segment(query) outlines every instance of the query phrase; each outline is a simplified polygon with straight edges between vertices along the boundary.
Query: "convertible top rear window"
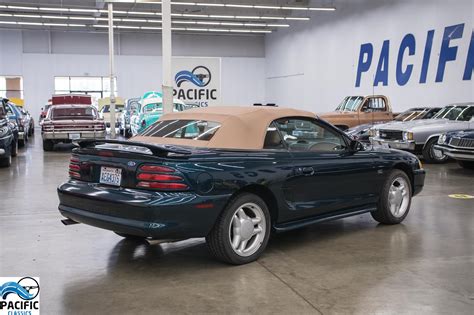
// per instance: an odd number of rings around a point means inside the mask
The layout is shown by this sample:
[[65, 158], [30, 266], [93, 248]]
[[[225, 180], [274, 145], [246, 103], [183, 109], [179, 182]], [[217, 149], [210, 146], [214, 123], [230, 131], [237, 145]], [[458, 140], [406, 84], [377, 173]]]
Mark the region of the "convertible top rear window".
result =
[[199, 120], [167, 120], [165, 121], [159, 121], [142, 132], [141, 136], [146, 136], [168, 138], [172, 138], [193, 140], [210, 141], [220, 127], [220, 123], [211, 121]]

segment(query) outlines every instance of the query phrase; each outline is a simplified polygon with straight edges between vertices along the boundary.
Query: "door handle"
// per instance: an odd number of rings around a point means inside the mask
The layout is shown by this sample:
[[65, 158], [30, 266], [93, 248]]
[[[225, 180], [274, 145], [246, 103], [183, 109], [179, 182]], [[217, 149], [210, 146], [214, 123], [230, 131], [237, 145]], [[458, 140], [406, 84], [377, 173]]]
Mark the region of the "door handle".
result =
[[301, 171], [304, 176], [310, 176], [314, 175], [315, 172], [313, 167], [303, 167], [301, 170]]

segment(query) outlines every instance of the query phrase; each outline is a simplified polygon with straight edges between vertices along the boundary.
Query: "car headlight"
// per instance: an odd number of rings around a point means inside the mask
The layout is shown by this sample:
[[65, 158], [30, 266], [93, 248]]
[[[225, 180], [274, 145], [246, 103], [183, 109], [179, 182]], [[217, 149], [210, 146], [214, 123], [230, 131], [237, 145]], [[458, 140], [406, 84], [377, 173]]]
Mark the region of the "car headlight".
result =
[[438, 139], [438, 144], [445, 144], [447, 139], [447, 135], [446, 134], [442, 134]]
[[407, 141], [409, 140], [413, 140], [413, 133], [411, 132], [404, 132], [403, 135], [403, 140]]

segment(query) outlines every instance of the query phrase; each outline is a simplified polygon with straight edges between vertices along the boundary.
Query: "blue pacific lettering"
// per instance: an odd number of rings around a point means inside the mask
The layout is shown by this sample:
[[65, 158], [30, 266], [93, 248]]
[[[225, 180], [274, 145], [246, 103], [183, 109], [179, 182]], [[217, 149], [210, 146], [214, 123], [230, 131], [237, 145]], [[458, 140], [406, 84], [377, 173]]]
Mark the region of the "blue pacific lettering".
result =
[[[411, 80], [416, 80], [421, 84], [427, 83], [428, 77], [428, 72], [433, 50], [433, 41], [435, 34], [435, 30], [430, 30], [426, 33], [426, 37], [420, 46], [418, 53], [423, 55], [419, 78], [413, 78], [413, 71], [416, 65], [407, 61], [407, 57], [414, 56], [417, 52], [417, 41], [414, 35], [410, 33], [404, 36], [398, 47], [398, 53], [395, 67], [396, 77], [396, 81], [399, 86], [404, 86]], [[374, 86], [382, 85], [386, 87], [389, 83], [389, 74], [390, 68], [389, 57], [391, 40], [384, 40], [378, 56], [378, 62], [374, 55], [374, 45], [370, 43], [361, 44], [357, 69], [355, 86], [360, 87], [363, 75], [369, 71], [373, 64], [375, 68], [376, 66], [373, 81]], [[458, 58], [458, 40], [462, 38], [465, 34], [465, 24], [458, 24], [445, 27], [439, 49], [438, 59], [436, 73], [434, 80], [436, 82], [443, 82], [445, 70], [454, 61]], [[470, 42], [463, 72], [458, 76], [464, 80], [471, 80], [474, 69], [474, 30], [470, 37]]]

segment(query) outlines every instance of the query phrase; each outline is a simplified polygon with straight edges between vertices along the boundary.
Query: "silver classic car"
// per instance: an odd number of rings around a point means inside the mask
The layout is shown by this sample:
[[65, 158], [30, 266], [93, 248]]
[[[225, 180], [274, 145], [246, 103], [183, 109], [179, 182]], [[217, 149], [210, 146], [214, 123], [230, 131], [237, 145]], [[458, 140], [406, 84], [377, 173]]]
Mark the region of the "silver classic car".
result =
[[387, 145], [392, 148], [410, 151], [416, 154], [422, 154], [426, 162], [433, 163], [444, 163], [449, 158], [442, 151], [435, 148], [440, 135], [447, 132], [470, 129], [474, 129], [474, 103], [470, 103], [464, 103], [448, 105], [439, 111], [432, 119], [424, 120], [418, 120], [406, 122], [393, 122], [375, 126], [371, 132], [373, 135], [371, 141], [373, 145]]

